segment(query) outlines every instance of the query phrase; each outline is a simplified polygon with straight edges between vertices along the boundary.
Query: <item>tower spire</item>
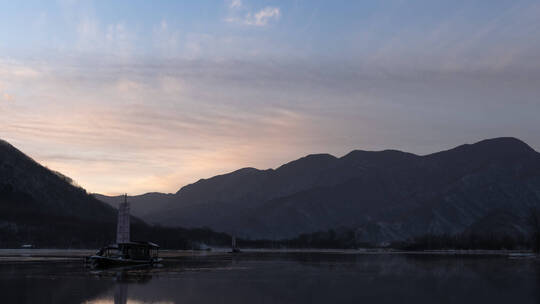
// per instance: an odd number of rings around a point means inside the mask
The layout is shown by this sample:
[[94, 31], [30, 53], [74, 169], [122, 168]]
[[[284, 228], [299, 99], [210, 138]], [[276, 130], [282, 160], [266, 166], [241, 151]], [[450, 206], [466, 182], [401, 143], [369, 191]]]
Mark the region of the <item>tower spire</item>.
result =
[[130, 206], [127, 200], [127, 192], [124, 196], [124, 201], [119, 205], [118, 212], [117, 235], [117, 244], [130, 242]]

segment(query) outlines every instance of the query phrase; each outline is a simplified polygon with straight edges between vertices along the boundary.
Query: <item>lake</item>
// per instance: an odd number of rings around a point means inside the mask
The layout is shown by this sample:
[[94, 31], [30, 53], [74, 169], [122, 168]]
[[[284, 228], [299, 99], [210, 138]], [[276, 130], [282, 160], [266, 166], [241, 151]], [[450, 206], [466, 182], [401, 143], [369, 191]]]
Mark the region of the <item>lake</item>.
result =
[[62, 251], [45, 254], [27, 253], [0, 254], [0, 275], [1, 303], [252, 303], [501, 303], [540, 303], [540, 261], [536, 259], [514, 259], [503, 256], [471, 256], [396, 254], [371, 254], [352, 252], [249, 252], [234, 255], [223, 253], [178, 254], [167, 253], [161, 266], [124, 269], [90, 270], [85, 268], [80, 257], [87, 253]]

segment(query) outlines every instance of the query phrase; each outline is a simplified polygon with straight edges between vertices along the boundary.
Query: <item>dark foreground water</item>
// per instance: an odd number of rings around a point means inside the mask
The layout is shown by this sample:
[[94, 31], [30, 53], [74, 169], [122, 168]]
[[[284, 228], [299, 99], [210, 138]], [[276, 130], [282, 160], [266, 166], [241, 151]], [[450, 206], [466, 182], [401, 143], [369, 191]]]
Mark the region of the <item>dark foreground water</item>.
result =
[[540, 303], [540, 262], [534, 259], [510, 259], [506, 257], [465, 257], [416, 255], [301, 253], [244, 253], [237, 256], [226, 255], [174, 258], [164, 261], [163, 266], [157, 268], [115, 269], [99, 271], [85, 269], [81, 262], [60, 260], [24, 261], [0, 261], [0, 303], [245, 303]]

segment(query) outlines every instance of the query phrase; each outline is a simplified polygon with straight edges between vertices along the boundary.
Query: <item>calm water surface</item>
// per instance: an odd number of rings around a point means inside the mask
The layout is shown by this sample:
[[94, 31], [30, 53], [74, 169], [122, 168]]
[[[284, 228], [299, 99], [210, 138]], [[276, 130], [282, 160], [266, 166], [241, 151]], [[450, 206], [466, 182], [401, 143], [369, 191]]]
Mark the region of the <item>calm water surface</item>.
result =
[[81, 262], [74, 260], [50, 260], [0, 261], [0, 277], [1, 303], [266, 303], [509, 303], [540, 303], [540, 262], [533, 259], [510, 259], [506, 257], [440, 256], [414, 255], [310, 253], [243, 253], [236, 256], [227, 255], [182, 257], [165, 260], [162, 267], [127, 269], [114, 269], [98, 271], [85, 269]]

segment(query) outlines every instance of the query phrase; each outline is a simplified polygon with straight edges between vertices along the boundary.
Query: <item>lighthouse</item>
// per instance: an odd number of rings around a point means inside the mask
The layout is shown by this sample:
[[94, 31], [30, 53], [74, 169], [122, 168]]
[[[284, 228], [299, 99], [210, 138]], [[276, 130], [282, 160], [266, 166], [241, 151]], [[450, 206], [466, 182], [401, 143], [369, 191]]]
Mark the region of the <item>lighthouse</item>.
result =
[[124, 201], [119, 205], [118, 212], [117, 235], [117, 244], [128, 243], [130, 242], [130, 206], [127, 200], [127, 193], [124, 196]]

